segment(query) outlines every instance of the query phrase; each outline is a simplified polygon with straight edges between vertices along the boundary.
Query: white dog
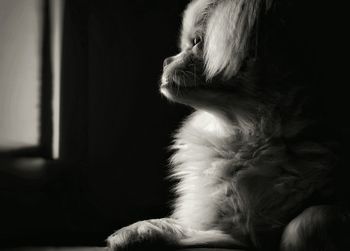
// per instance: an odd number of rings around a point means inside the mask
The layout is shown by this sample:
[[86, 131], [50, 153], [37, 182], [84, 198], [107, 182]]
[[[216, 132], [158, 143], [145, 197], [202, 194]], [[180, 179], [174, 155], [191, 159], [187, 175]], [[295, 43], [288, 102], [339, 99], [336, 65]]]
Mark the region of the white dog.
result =
[[180, 46], [182, 51], [175, 56], [165, 59], [160, 92], [170, 100], [193, 107], [195, 111], [184, 123], [175, 135], [174, 152], [171, 162], [173, 167], [171, 177], [177, 179], [175, 209], [169, 218], [142, 221], [121, 229], [108, 238], [108, 244], [112, 251], [159, 243], [178, 247], [189, 247], [194, 246], [256, 248], [260, 250], [340, 250], [331, 228], [346, 216], [333, 206], [320, 205], [328, 194], [329, 175], [334, 165], [333, 153], [321, 142], [316, 142], [308, 138], [306, 131], [309, 123], [303, 112], [302, 92], [291, 76], [285, 77], [287, 67], [281, 47], [273, 45], [283, 42], [272, 40], [279, 36], [267, 27], [274, 22], [279, 3], [268, 0], [194, 0], [188, 6], [184, 14]]

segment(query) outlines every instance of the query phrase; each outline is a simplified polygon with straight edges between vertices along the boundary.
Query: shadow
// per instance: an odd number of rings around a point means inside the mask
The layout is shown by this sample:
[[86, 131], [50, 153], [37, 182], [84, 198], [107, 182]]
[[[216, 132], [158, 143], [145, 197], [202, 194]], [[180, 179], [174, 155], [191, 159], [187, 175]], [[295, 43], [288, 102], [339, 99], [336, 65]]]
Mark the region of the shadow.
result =
[[42, 5], [43, 16], [42, 27], [42, 37], [41, 60], [41, 75], [40, 98], [40, 134], [39, 145], [41, 149], [41, 153], [42, 157], [48, 158], [52, 158], [52, 149], [53, 127], [53, 106], [52, 102], [53, 98], [52, 63], [52, 58], [51, 51], [52, 47], [51, 42], [51, 25], [50, 4], [50, 0], [43, 0]]

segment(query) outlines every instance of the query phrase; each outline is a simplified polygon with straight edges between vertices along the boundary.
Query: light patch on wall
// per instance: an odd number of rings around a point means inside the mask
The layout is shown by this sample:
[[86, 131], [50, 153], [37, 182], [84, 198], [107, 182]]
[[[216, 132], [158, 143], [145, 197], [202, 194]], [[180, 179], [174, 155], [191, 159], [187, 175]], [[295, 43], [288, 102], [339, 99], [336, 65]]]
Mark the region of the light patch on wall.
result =
[[60, 100], [61, 64], [62, 35], [63, 15], [63, 8], [64, 0], [51, 0], [52, 34], [52, 44], [53, 72], [53, 154], [53, 158], [56, 159], [59, 157], [59, 136], [60, 114]]
[[41, 0], [1, 0], [0, 3], [0, 148], [5, 149], [12, 149], [22, 147], [37, 146], [39, 137], [39, 98], [40, 76], [40, 42]]

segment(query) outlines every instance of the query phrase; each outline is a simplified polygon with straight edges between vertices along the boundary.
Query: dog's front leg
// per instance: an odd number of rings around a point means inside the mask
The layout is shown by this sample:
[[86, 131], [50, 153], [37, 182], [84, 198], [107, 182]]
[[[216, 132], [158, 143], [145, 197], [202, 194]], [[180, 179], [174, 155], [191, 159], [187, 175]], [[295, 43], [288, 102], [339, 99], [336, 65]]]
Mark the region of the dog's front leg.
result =
[[107, 242], [110, 251], [133, 250], [144, 250], [148, 247], [165, 247], [163, 246], [177, 247], [243, 247], [244, 245], [236, 240], [231, 236], [219, 230], [196, 230], [179, 224], [177, 220], [170, 218], [164, 218], [160, 219], [156, 219], [140, 221], [116, 231], [115, 233], [108, 237]]
[[184, 228], [173, 219], [169, 218], [163, 218], [161, 219], [156, 219], [141, 221], [135, 223], [126, 227], [120, 229], [110, 236], [108, 237], [107, 242], [109, 249], [113, 251], [119, 251], [119, 250], [143, 248], [146, 246], [155, 245], [163, 245], [172, 246], [177, 244], [179, 239], [182, 239], [186, 234]]

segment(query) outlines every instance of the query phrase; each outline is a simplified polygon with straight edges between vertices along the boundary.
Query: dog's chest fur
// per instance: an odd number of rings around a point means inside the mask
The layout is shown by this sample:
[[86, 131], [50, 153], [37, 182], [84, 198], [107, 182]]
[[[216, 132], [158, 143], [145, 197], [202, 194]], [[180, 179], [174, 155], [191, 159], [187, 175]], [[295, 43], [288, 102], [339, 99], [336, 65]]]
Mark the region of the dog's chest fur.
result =
[[319, 162], [303, 161], [303, 154], [308, 151], [321, 152], [317, 147], [291, 145], [290, 148], [301, 157], [292, 159], [288, 154], [286, 143], [268, 137], [258, 130], [255, 130], [255, 134], [245, 135], [236, 127], [206, 112], [197, 111], [186, 121], [176, 135], [173, 147], [176, 151], [172, 159], [172, 177], [179, 180], [175, 189], [177, 196], [173, 216], [186, 225], [195, 229], [203, 229], [218, 228], [230, 232], [239, 232], [244, 236], [252, 229], [266, 225], [278, 227], [284, 224], [283, 217], [288, 216], [288, 211], [298, 210], [294, 206], [299, 204], [323, 185], [318, 183], [320, 175], [324, 175], [326, 169]]

